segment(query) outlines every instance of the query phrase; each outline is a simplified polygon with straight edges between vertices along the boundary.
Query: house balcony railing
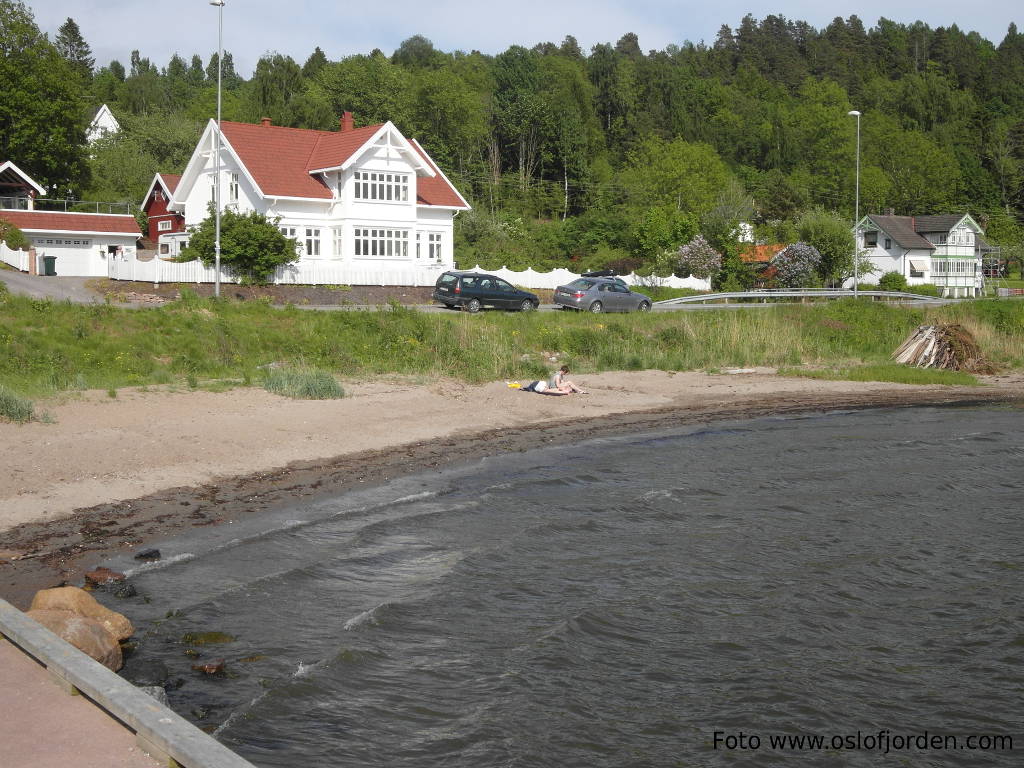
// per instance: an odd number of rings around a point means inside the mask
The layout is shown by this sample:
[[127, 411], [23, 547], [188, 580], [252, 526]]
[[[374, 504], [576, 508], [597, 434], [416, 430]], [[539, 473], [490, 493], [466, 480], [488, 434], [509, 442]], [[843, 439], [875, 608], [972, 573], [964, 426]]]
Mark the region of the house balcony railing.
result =
[[28, 210], [33, 209], [37, 211], [118, 214], [131, 214], [131, 204], [127, 202], [110, 202], [84, 201], [67, 199], [36, 198], [30, 202], [29, 197], [2, 196], [0, 200], [0, 210]]
[[29, 198], [25, 197], [5, 196], [0, 196], [0, 210], [27, 210], [29, 207]]

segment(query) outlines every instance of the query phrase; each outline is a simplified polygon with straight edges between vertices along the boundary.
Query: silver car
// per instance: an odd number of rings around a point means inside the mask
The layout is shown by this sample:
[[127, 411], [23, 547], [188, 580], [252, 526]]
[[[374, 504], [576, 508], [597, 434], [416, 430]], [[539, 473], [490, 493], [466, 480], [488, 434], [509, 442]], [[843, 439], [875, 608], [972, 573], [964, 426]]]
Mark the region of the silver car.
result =
[[621, 279], [613, 277], [588, 277], [584, 276], [566, 285], [557, 287], [554, 292], [554, 303], [564, 309], [572, 309], [589, 311], [594, 313], [609, 312], [629, 312], [633, 311], [646, 312], [651, 309], [652, 301], [646, 295], [630, 290]]

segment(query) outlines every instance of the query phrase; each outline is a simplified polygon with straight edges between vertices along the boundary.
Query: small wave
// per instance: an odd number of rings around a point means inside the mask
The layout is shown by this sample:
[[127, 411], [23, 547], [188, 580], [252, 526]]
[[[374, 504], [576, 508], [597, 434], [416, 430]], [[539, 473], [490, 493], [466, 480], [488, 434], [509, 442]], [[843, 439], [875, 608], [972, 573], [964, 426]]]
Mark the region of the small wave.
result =
[[179, 563], [195, 559], [196, 555], [190, 552], [186, 552], [159, 560], [142, 563], [136, 567], [127, 569], [124, 572], [126, 577], [132, 577], [138, 574], [161, 569]]
[[298, 679], [307, 677], [326, 666], [328, 660], [321, 660], [307, 665], [300, 661], [295, 671], [292, 675], [292, 679]]
[[400, 504], [417, 501], [429, 498], [433, 498], [441, 495], [439, 491], [425, 491], [417, 493], [411, 494], [394, 499], [390, 504]]
[[362, 612], [345, 622], [342, 628], [346, 631], [351, 631], [368, 624], [378, 625], [378, 611], [382, 610], [389, 606], [389, 603], [385, 602], [377, 605], [372, 608]]

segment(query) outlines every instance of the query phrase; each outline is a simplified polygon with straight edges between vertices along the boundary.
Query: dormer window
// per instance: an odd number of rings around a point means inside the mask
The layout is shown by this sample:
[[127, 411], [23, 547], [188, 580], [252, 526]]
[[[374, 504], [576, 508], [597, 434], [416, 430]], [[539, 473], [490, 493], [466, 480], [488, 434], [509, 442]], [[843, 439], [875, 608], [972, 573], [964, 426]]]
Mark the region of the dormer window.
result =
[[941, 246], [947, 244], [948, 240], [948, 235], [944, 233], [938, 235], [938, 242]]
[[354, 196], [356, 200], [386, 202], [407, 202], [409, 198], [409, 175], [400, 173], [357, 171], [354, 175]]
[[157, 189], [154, 193], [154, 199], [157, 201], [163, 201], [164, 197], [162, 191], [158, 190]]

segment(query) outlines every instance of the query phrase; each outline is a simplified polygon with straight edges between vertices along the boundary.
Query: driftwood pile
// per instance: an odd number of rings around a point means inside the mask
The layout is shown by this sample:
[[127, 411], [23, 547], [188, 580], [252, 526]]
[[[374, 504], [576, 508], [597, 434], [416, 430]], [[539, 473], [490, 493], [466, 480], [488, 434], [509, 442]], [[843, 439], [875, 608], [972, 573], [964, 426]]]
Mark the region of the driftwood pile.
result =
[[982, 358], [980, 350], [972, 335], [960, 325], [950, 324], [946, 325], [924, 325], [917, 328], [891, 356], [896, 362], [922, 368], [935, 368], [981, 374], [993, 373], [993, 367]]

